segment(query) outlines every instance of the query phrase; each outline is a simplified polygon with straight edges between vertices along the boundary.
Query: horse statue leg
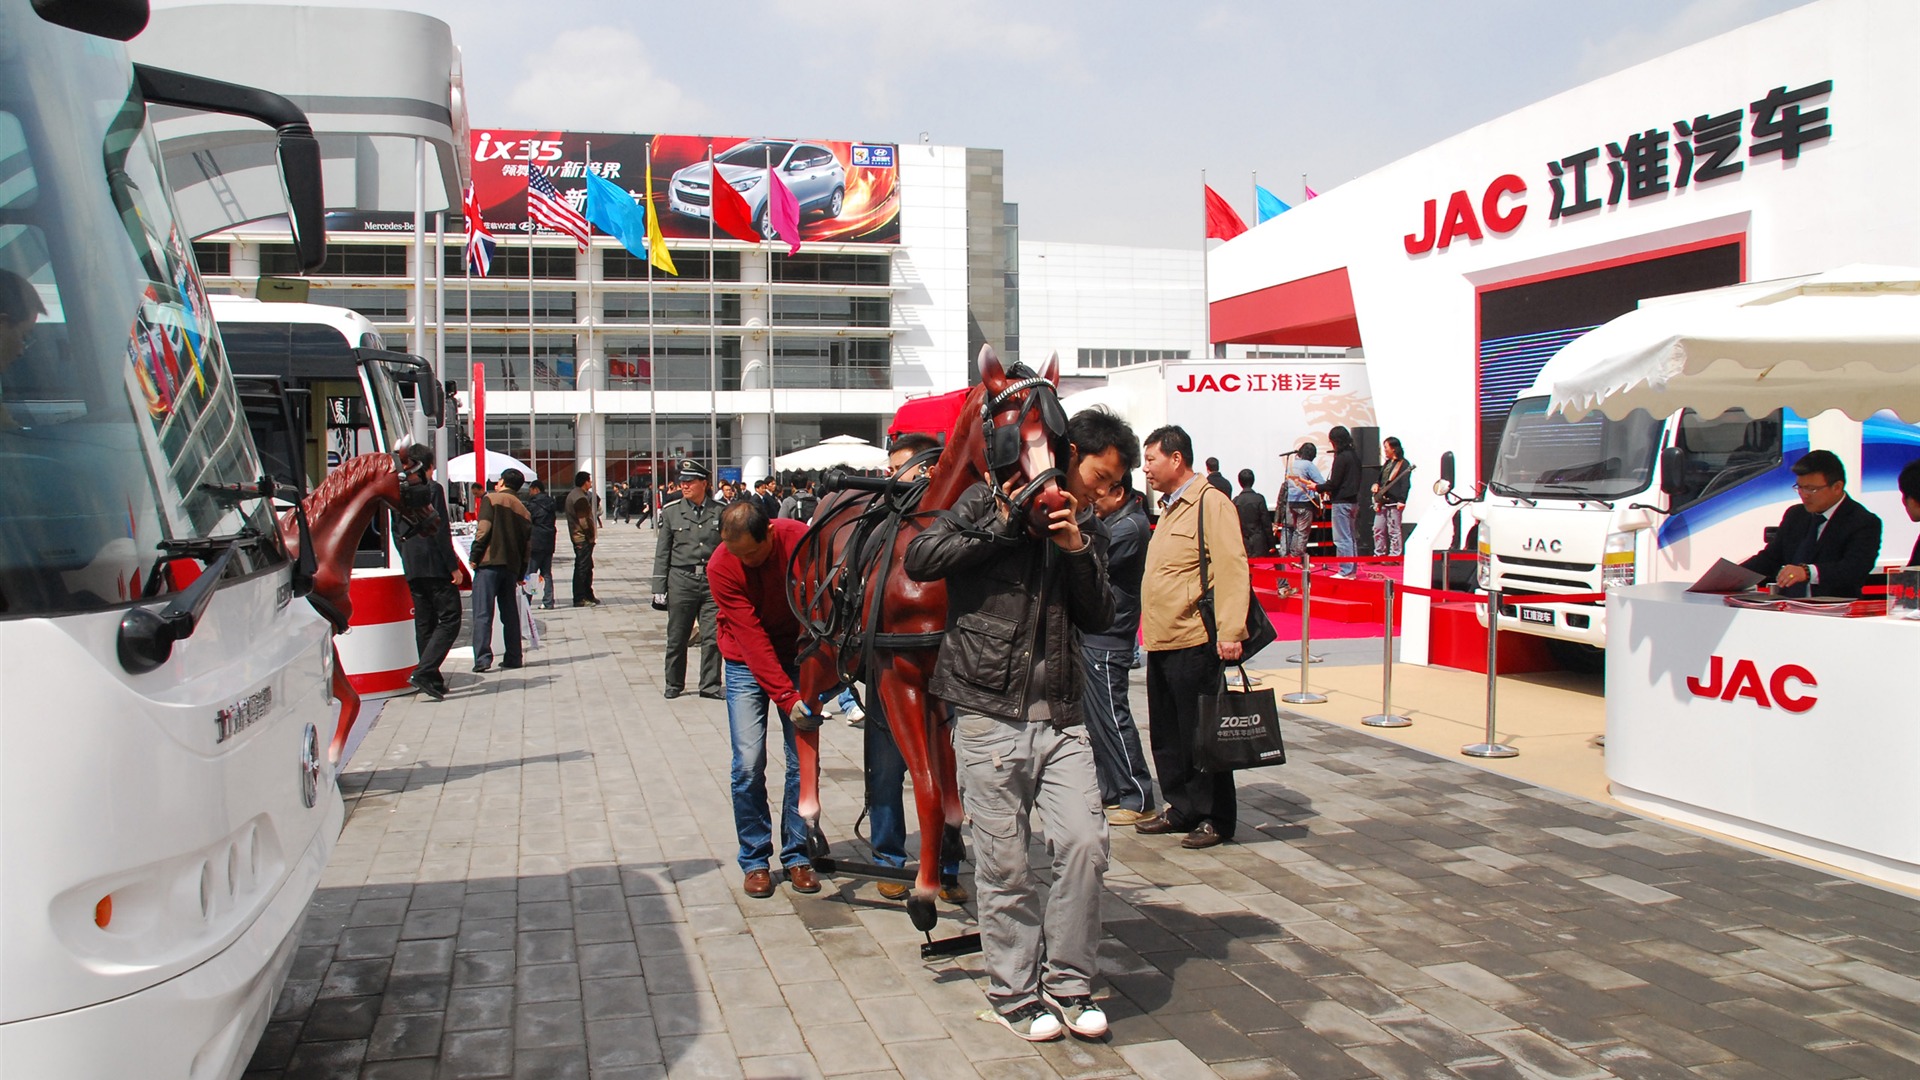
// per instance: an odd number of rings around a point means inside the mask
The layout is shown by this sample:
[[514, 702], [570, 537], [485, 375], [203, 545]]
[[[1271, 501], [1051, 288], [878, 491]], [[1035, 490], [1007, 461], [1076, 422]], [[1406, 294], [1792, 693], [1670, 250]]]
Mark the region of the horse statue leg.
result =
[[880, 666], [878, 691], [884, 703], [889, 728], [913, 779], [915, 802], [921, 834], [917, 875], [906, 905], [914, 927], [926, 933], [938, 922], [934, 902], [938, 891], [943, 849], [948, 845], [947, 827], [950, 823], [957, 840], [958, 816], [948, 822], [942, 794], [955, 786], [950, 747], [942, 776], [938, 751], [928, 745], [927, 733], [939, 708], [926, 692], [927, 667], [922, 665], [920, 656], [896, 655]]
[[839, 683], [832, 649], [820, 647], [801, 662], [795, 685], [809, 716], [795, 718], [796, 749], [800, 778], [798, 808], [805, 826], [807, 852], [810, 860], [825, 858], [830, 854], [830, 844], [820, 827], [821, 809], [819, 794], [819, 756], [821, 712], [827, 697]]
[[957, 777], [955, 752], [950, 730], [945, 726], [949, 715], [943, 705], [936, 704], [934, 722], [929, 726], [935, 734], [930, 752], [934, 780], [938, 785], [939, 806], [943, 819], [942, 842], [942, 867], [948, 862], [958, 863], [965, 855], [961, 829], [964, 813]]

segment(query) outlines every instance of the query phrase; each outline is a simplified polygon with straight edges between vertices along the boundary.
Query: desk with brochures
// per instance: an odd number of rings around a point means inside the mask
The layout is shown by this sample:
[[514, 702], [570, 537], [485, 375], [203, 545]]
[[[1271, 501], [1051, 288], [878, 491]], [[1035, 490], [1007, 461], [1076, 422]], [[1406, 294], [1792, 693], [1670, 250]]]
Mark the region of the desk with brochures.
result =
[[1606, 689], [1606, 769], [1613, 795], [1636, 808], [1911, 887], [1920, 887], [1920, 719], [1920, 622], [1882, 617], [1843, 617], [1730, 603], [1721, 595], [1687, 593], [1684, 582], [1622, 588], [1609, 596]]

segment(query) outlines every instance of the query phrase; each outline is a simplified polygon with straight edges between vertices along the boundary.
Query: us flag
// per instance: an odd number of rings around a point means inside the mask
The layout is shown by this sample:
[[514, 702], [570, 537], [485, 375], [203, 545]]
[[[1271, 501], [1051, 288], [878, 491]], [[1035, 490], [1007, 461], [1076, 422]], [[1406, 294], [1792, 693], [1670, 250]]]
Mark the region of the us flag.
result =
[[465, 260], [469, 272], [484, 277], [489, 273], [496, 242], [484, 223], [477, 200], [475, 186], [470, 183], [463, 199], [463, 216], [465, 220], [466, 237]]
[[528, 217], [531, 222], [574, 237], [581, 252], [588, 250], [590, 231], [586, 220], [564, 200], [538, 166], [529, 166], [527, 199]]

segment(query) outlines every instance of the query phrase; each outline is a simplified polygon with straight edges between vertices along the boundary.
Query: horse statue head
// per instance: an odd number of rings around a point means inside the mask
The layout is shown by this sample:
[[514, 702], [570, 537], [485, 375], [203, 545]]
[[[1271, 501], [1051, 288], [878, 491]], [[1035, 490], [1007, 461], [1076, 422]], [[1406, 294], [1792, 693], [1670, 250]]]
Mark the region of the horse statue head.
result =
[[[345, 631], [352, 609], [348, 586], [358, 542], [379, 508], [391, 509], [408, 522], [423, 522], [434, 515], [430, 492], [424, 487], [422, 469], [402, 451], [393, 453], [370, 453], [351, 458], [329, 471], [320, 484], [302, 501], [316, 565], [310, 597], [339, 633]], [[290, 512], [280, 518], [281, 538], [290, 555], [299, 558], [301, 536], [297, 514]]]
[[1065, 486], [1069, 455], [1067, 420], [1058, 395], [1058, 355], [1051, 355], [1038, 374], [1018, 363], [1006, 369], [990, 346], [983, 346], [978, 363], [984, 394], [978, 411], [983, 456], [975, 461], [983, 476], [1015, 514], [1024, 515], [1029, 531], [1037, 537], [1046, 537], [1052, 513], [1072, 505]]

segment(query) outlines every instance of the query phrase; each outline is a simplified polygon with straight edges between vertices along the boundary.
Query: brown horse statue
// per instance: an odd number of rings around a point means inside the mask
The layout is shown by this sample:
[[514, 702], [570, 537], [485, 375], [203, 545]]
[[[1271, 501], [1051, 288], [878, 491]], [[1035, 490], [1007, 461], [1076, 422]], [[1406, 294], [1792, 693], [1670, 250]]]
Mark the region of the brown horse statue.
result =
[[[410, 521], [422, 520], [432, 510], [410, 505], [402, 490], [404, 478], [401, 465], [392, 453], [371, 453], [353, 457], [331, 471], [302, 502], [315, 567], [309, 602], [333, 625], [335, 634], [347, 632], [352, 609], [349, 582], [358, 544], [378, 509], [391, 509]], [[341, 713], [331, 745], [333, 760], [338, 760], [361, 704], [335, 654], [332, 683], [334, 696], [341, 701]], [[301, 514], [290, 510], [278, 522], [283, 545], [297, 563], [302, 556]]]
[[[1066, 459], [1065, 424], [1057, 400], [1058, 360], [1053, 356], [1038, 375], [1017, 364], [1009, 372], [989, 346], [979, 356], [981, 383], [968, 394], [916, 506], [896, 508], [894, 527], [861, 559], [850, 554], [864, 498], [822, 503], [811, 530], [795, 551], [788, 596], [804, 630], [833, 626], [847, 633], [809, 638], [795, 683], [810, 717], [795, 716], [800, 777], [799, 809], [807, 827], [809, 853], [816, 859], [828, 855], [828, 843], [820, 827], [818, 718], [822, 707], [844, 683], [843, 672], [858, 671], [881, 700], [892, 736], [912, 776], [921, 839], [917, 875], [906, 907], [917, 929], [930, 931], [937, 921], [934, 904], [943, 856], [959, 857], [962, 814], [952, 742], [941, 730], [945, 709], [928, 692], [947, 615], [946, 583], [911, 581], [901, 568], [908, 543], [973, 484], [988, 479], [1003, 490], [1036, 535], [1044, 535], [1049, 514], [1069, 504], [1061, 483]], [[866, 654], [848, 665], [844, 654], [851, 646]], [[840, 620], [827, 614], [837, 602], [843, 605]], [[886, 483], [869, 481], [862, 486], [884, 488]]]

